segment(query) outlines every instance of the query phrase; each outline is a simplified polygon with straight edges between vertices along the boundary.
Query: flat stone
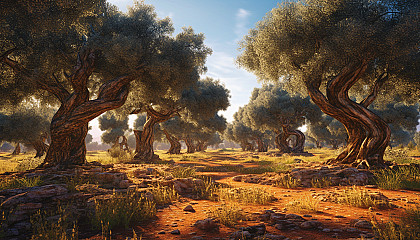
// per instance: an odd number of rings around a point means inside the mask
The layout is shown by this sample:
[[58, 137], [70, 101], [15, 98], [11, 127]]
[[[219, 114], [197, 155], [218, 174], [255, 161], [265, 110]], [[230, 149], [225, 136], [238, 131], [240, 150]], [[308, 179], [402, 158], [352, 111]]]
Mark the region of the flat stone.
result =
[[190, 205], [187, 205], [183, 210], [183, 211], [192, 212], [196, 212], [194, 208]]
[[180, 230], [177, 229], [170, 232], [170, 233], [174, 235], [180, 235]]

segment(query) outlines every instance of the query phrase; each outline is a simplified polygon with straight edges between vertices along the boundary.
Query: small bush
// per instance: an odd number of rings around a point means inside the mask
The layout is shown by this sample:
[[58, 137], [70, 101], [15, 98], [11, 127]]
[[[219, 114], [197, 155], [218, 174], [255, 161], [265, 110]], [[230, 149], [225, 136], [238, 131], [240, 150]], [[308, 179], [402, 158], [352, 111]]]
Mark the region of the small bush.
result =
[[109, 199], [103, 200], [95, 200], [95, 213], [92, 219], [92, 224], [96, 229], [102, 228], [102, 231], [106, 233], [110, 230], [112, 230], [118, 227], [123, 227], [127, 229], [131, 223], [147, 220], [155, 216], [156, 210], [155, 203], [151, 200], [147, 198], [142, 194], [140, 194], [135, 191], [130, 191], [132, 192], [118, 194], [114, 192]]
[[38, 175], [37, 177], [25, 178], [27, 177], [21, 178], [8, 178], [0, 180], [0, 190], [9, 189], [25, 188], [29, 187], [40, 186], [42, 183], [42, 181], [40, 177]]
[[301, 213], [314, 213], [318, 212], [319, 207], [319, 203], [320, 201], [315, 199], [310, 196], [308, 196], [302, 199], [293, 201], [288, 203], [286, 206], [287, 209], [290, 210]]
[[119, 148], [120, 147], [113, 147], [115, 148], [110, 148], [108, 151], [109, 156], [114, 159], [118, 162], [121, 163], [125, 163], [130, 162], [132, 161], [134, 156], [133, 155], [131, 152], [128, 152]]
[[210, 212], [210, 217], [217, 219], [224, 225], [228, 227], [232, 227], [236, 225], [239, 221], [247, 220], [247, 216], [243, 213], [243, 210], [236, 206], [232, 204], [228, 204], [224, 203], [221, 207], [213, 209]]
[[409, 155], [407, 150], [402, 147], [399, 147], [399, 149], [392, 149], [388, 147], [385, 151], [384, 155], [384, 159], [388, 161], [392, 161], [398, 163], [398, 164], [402, 164], [411, 163], [413, 160]]
[[411, 189], [420, 189], [420, 169], [415, 166], [402, 166], [396, 170], [388, 170], [390, 169], [380, 170], [375, 172], [376, 182], [379, 188], [388, 190]]
[[246, 203], [247, 203], [266, 205], [277, 199], [275, 197], [262, 189], [258, 188], [220, 188], [218, 193], [219, 199], [219, 200], [228, 201], [234, 201]]
[[[43, 240], [47, 239], [52, 240], [77, 240], [78, 236], [77, 223], [71, 220], [72, 218], [69, 213], [66, 209], [60, 207], [57, 212], [51, 213], [43, 212], [39, 211], [31, 217], [31, 222], [33, 231], [32, 240]], [[58, 219], [56, 218], [58, 215]]]
[[407, 209], [404, 215], [400, 219], [398, 224], [393, 221], [384, 222], [380, 223], [375, 219], [372, 221], [373, 227], [374, 232], [376, 236], [376, 239], [381, 240], [415, 240], [420, 239], [420, 208], [419, 207], [412, 209]]
[[277, 180], [274, 186], [284, 188], [288, 188], [292, 189], [293, 188], [297, 188], [301, 186], [301, 185], [300, 181], [288, 175], [284, 175], [284, 176]]

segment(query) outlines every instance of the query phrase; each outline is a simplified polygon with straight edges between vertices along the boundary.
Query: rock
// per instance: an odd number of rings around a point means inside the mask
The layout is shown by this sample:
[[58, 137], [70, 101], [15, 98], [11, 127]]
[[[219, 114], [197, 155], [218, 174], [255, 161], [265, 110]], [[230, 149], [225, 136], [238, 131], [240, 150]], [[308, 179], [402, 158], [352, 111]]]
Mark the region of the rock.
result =
[[257, 236], [265, 234], [266, 230], [266, 228], [265, 224], [261, 223], [261, 224], [241, 228], [241, 231], [246, 231], [253, 235], [255, 235]]
[[262, 239], [273, 240], [284, 240], [287, 238], [284, 236], [280, 235], [276, 235], [268, 233], [264, 235], [263, 235]]
[[177, 229], [170, 232], [170, 233], [174, 235], [180, 235], [180, 230]]
[[242, 180], [242, 175], [238, 175], [233, 177], [232, 176], [232, 180], [237, 182], [241, 182]]
[[281, 220], [277, 221], [277, 222], [274, 227], [279, 230], [289, 230], [296, 229], [299, 227], [296, 224], [289, 220]]
[[219, 230], [219, 226], [212, 220], [214, 219], [206, 218], [208, 219], [200, 220], [196, 221], [194, 225], [196, 227], [199, 229], [206, 231], [217, 231]]
[[187, 205], [183, 210], [183, 211], [192, 212], [196, 212], [194, 208], [190, 205]]
[[357, 221], [354, 225], [354, 227], [362, 228], [367, 229], [372, 229], [372, 223], [366, 220], [361, 220]]
[[300, 227], [304, 229], [315, 229], [321, 226], [322, 224], [321, 222], [313, 220], [308, 220], [310, 221], [306, 221], [300, 224]]
[[233, 233], [232, 233], [229, 238], [231, 240], [249, 240], [253, 238], [252, 234], [247, 231], [237, 231]]
[[119, 188], [124, 188], [124, 189], [128, 188], [131, 184], [130, 180], [123, 180], [119, 182]]
[[296, 214], [286, 214], [284, 217], [285, 219], [295, 221], [304, 221], [306, 220], [302, 217]]

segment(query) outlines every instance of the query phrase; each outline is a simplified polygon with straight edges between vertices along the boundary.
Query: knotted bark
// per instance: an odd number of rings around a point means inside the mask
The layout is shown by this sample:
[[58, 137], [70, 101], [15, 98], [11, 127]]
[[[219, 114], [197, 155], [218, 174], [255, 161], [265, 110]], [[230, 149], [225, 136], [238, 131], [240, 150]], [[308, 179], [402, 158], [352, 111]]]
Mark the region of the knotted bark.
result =
[[289, 153], [291, 152], [291, 148], [288, 143], [287, 140], [287, 139], [289, 136], [284, 133], [284, 131], [275, 130], [276, 135], [275, 140], [276, 147], [279, 149], [280, 153]]
[[48, 137], [48, 135], [49, 134], [45, 133], [40, 136], [40, 137], [37, 141], [33, 141], [31, 144], [34, 148], [36, 151], [36, 153], [35, 158], [39, 157], [39, 158], [41, 157], [48, 151], [49, 145], [48, 146], [45, 142]]
[[206, 145], [205, 141], [198, 140], [195, 148], [197, 152], [198, 151], [203, 152], [207, 149], [207, 145]]
[[71, 165], [78, 165], [86, 163], [86, 149], [85, 140], [88, 130], [88, 122], [105, 112], [119, 107], [123, 105], [128, 95], [128, 84], [137, 77], [135, 72], [131, 74], [118, 77], [105, 83], [100, 87], [97, 95], [97, 99], [89, 100], [88, 80], [92, 74], [96, 55], [94, 51], [90, 49], [82, 49], [78, 55], [77, 62], [71, 75], [65, 75], [72, 87], [73, 91], [71, 94], [57, 79], [52, 80], [47, 76], [39, 76], [27, 70], [21, 66], [15, 61], [7, 57], [12, 51], [7, 52], [0, 57], [0, 61], [11, 67], [14, 71], [22, 76], [25, 80], [29, 81], [35, 85], [40, 89], [46, 90], [56, 96], [61, 103], [60, 107], [53, 118], [50, 126], [51, 142], [44, 163], [50, 165], [58, 165], [64, 167]]
[[172, 154], [180, 154], [181, 148], [181, 143], [180, 143], [178, 138], [175, 136], [170, 135], [166, 130], [163, 130], [164, 133], [167, 139], [170, 143], [170, 148], [167, 153]]
[[295, 136], [296, 138], [294, 145], [291, 149], [290, 151], [294, 153], [302, 153], [304, 152], [304, 148], [305, 136], [301, 131], [296, 129], [292, 130], [289, 129], [289, 126], [285, 125], [283, 127], [283, 134], [287, 136], [286, 139], [290, 137], [291, 136]]
[[[136, 136], [136, 148], [136, 153], [133, 159], [137, 161], [142, 161], [149, 162], [155, 159], [159, 159], [159, 156], [154, 154], [153, 146], [154, 138], [154, 126], [159, 123], [164, 122], [175, 116], [180, 109], [172, 109], [161, 113], [155, 110], [150, 106], [146, 106], [146, 112], [147, 114], [146, 121], [143, 127], [143, 131], [141, 131], [141, 136], [138, 138]], [[132, 112], [136, 114], [136, 111]], [[141, 140], [137, 142], [137, 139]]]
[[387, 167], [383, 158], [384, 152], [390, 140], [390, 129], [384, 121], [367, 108], [375, 99], [380, 88], [388, 77], [387, 73], [381, 74], [376, 80], [369, 95], [360, 103], [353, 101], [349, 98], [348, 92], [353, 85], [358, 81], [365, 71], [367, 67], [366, 61], [348, 66], [341, 71], [341, 73], [328, 83], [326, 91], [327, 96], [323, 95], [319, 89], [321, 83], [321, 79], [312, 79], [307, 83], [307, 87], [309, 94], [314, 102], [320, 107], [323, 112], [339, 121], [345, 126], [348, 136], [347, 146], [343, 152], [336, 158], [327, 162], [330, 163], [341, 163], [350, 164], [355, 166], [362, 164], [369, 168], [374, 168]]

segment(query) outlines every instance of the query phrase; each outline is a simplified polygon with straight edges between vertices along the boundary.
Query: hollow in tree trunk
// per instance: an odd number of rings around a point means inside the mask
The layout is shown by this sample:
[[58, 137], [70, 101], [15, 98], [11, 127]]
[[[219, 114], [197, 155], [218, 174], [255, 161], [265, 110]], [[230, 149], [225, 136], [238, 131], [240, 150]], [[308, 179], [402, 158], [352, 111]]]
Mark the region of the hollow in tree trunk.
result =
[[302, 153], [304, 152], [304, 148], [305, 136], [301, 131], [296, 129], [292, 130], [290, 129], [288, 125], [283, 125], [283, 133], [288, 136], [286, 137], [288, 138], [291, 136], [295, 136], [296, 138], [294, 145], [291, 149], [291, 152], [296, 153]]
[[21, 151], [20, 144], [21, 143], [17, 143], [13, 152], [12, 151], [12, 155], [19, 155]]
[[172, 154], [180, 154], [181, 148], [181, 143], [180, 143], [178, 138], [174, 136], [172, 136], [165, 130], [163, 130], [164, 133], [167, 139], [170, 143], [170, 148], [167, 153]]
[[8, 51], [0, 57], [0, 61], [12, 68], [14, 72], [18, 73], [26, 80], [36, 86], [40, 89], [45, 90], [57, 97], [61, 104], [61, 106], [53, 117], [50, 128], [51, 139], [51, 143], [44, 161], [43, 165], [50, 165], [64, 167], [83, 164], [86, 162], [86, 149], [85, 138], [88, 131], [88, 122], [105, 112], [122, 106], [128, 95], [128, 85], [136, 76], [135, 72], [131, 74], [118, 77], [103, 84], [99, 89], [97, 95], [97, 99], [89, 100], [88, 81], [93, 71], [95, 59], [95, 51], [84, 47], [78, 54], [77, 61], [72, 74], [65, 74], [67, 79], [72, 86], [73, 92], [71, 93], [63, 86], [55, 76], [41, 76], [34, 74], [21, 66], [21, 65], [7, 56], [14, 50]]
[[[162, 113], [155, 110], [150, 106], [146, 106], [146, 112], [147, 114], [146, 121], [141, 132], [141, 136], [136, 138], [136, 153], [134, 157], [134, 161], [139, 161], [150, 162], [154, 160], [158, 160], [159, 156], [155, 154], [153, 149], [154, 135], [154, 126], [159, 123], [164, 122], [175, 116], [180, 109], [170, 109], [172, 110], [162, 112]], [[131, 113], [138, 113], [136, 110]]]
[[328, 163], [340, 163], [369, 168], [382, 168], [388, 166], [383, 159], [384, 152], [389, 143], [390, 137], [390, 129], [384, 121], [367, 108], [375, 99], [380, 88], [388, 77], [386, 71], [377, 78], [372, 88], [370, 93], [362, 102], [358, 103], [350, 99], [348, 93], [349, 89], [358, 81], [365, 71], [368, 64], [364, 61], [360, 63], [347, 66], [333, 79], [327, 85], [326, 96], [319, 90], [321, 83], [321, 78], [310, 79], [306, 85], [310, 96], [314, 103], [318, 105], [324, 113], [338, 120], [345, 126], [348, 136], [347, 145], [345, 149], [337, 158], [329, 160]]

